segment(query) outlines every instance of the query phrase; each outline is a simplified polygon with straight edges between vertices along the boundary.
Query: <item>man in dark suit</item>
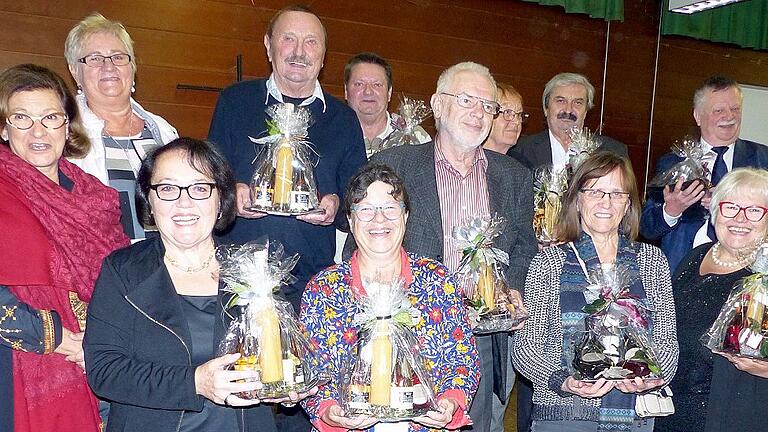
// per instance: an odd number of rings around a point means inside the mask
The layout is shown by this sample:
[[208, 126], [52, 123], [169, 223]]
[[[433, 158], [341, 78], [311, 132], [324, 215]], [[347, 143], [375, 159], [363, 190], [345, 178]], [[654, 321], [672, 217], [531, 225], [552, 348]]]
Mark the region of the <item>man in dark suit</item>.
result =
[[[595, 89], [584, 75], [573, 73], [560, 73], [551, 79], [545, 86], [542, 99], [543, 106], [548, 128], [533, 135], [521, 137], [516, 146], [510, 149], [508, 153], [517, 152], [527, 158], [535, 168], [548, 165], [554, 165], [561, 168], [568, 164], [568, 153], [571, 140], [570, 132], [575, 127], [582, 129], [587, 112], [593, 107]], [[615, 140], [604, 136], [596, 137], [601, 143], [600, 150], [609, 150], [626, 157], [628, 155], [626, 145]]]
[[[502, 215], [507, 221], [505, 229], [495, 242], [495, 246], [510, 254], [510, 265], [505, 272], [511, 287], [522, 290], [529, 263], [537, 249], [531, 222], [533, 215], [532, 174], [518, 161], [480, 147], [489, 133], [493, 119], [500, 109], [496, 99], [496, 84], [486, 67], [470, 62], [450, 66], [439, 78], [436, 92], [431, 98], [437, 132], [434, 141], [422, 145], [397, 147], [374, 155], [370, 160], [391, 166], [403, 179], [412, 203], [403, 244], [406, 250], [443, 261], [452, 272], [457, 269], [461, 254], [451, 237], [453, 227], [479, 215]], [[487, 432], [490, 427], [491, 404], [495, 394], [506, 399], [505, 379], [508, 354], [507, 333], [488, 336], [477, 336], [482, 378], [470, 412], [474, 425], [471, 430]]]
[[[701, 138], [712, 184], [717, 184], [724, 174], [734, 168], [746, 167], [768, 168], [768, 147], [754, 142], [738, 139], [741, 121], [742, 92], [738, 82], [722, 77], [710, 77], [695, 91], [693, 102], [693, 116], [700, 129]], [[717, 239], [709, 222], [709, 207], [711, 196], [701, 183], [695, 183], [683, 189], [681, 182], [673, 187], [669, 185], [663, 189], [649, 189], [641, 220], [640, 231], [645, 238], [652, 240], [661, 239], [661, 247], [667, 256], [672, 272], [692, 248]], [[662, 155], [656, 165], [656, 174], [664, 172], [682, 159], [673, 153]]]

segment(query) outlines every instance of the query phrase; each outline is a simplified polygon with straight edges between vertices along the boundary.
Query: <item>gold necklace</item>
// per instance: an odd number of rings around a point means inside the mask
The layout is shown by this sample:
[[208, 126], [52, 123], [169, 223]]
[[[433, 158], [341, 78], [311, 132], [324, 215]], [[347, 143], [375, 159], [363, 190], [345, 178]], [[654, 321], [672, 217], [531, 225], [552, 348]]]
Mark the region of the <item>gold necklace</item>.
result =
[[195, 273], [203, 270], [209, 267], [212, 261], [215, 254], [215, 249], [209, 255], [200, 265], [196, 267], [192, 266], [186, 266], [180, 263], [171, 257], [166, 253], [165, 257], [170, 264], [180, 270], [187, 273]]

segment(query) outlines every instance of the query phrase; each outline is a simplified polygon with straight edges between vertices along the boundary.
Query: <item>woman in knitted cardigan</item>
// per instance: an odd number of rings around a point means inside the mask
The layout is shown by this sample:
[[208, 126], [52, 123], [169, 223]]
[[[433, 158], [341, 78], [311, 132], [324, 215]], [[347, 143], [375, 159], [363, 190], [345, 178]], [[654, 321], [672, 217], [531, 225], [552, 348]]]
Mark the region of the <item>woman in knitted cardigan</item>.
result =
[[[637, 418], [634, 408], [636, 394], [662, 385], [673, 377], [676, 369], [678, 350], [675, 327], [675, 317], [668, 262], [657, 247], [635, 242], [638, 232], [640, 205], [635, 178], [628, 160], [608, 152], [598, 152], [587, 159], [576, 170], [565, 194], [558, 228], [561, 244], [543, 250], [532, 260], [526, 280], [524, 301], [531, 317], [523, 329], [516, 334], [512, 357], [516, 368], [534, 383], [533, 431], [578, 431], [627, 430], [653, 431], [653, 421]], [[585, 270], [608, 264], [627, 267], [638, 276], [630, 285], [629, 293], [650, 305], [650, 339], [655, 347], [663, 379], [645, 380], [640, 379], [611, 381], [602, 378], [593, 383], [577, 380], [570, 375], [567, 365], [572, 359], [563, 355], [564, 333], [578, 330], [586, 315], [582, 310], [586, 303], [583, 290], [588, 284]]]

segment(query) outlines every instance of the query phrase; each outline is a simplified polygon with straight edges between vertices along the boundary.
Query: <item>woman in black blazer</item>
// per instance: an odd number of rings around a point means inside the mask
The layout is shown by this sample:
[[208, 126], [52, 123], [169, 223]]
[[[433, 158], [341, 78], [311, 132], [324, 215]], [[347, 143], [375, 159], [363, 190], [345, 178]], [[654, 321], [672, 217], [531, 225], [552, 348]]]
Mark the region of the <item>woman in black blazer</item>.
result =
[[220, 154], [208, 143], [183, 137], [159, 148], [144, 160], [138, 177], [137, 204], [146, 225], [158, 226], [159, 235], [117, 251], [105, 259], [89, 310], [85, 340], [86, 368], [90, 385], [98, 396], [112, 402], [106, 431], [276, 431], [271, 407], [236, 397], [237, 392], [255, 389], [260, 383], [236, 381], [256, 377], [254, 372], [225, 370], [240, 354], [215, 357], [217, 344], [223, 337], [228, 323], [224, 322], [222, 291], [218, 277], [212, 232], [225, 227], [235, 218], [235, 183], [230, 169]]

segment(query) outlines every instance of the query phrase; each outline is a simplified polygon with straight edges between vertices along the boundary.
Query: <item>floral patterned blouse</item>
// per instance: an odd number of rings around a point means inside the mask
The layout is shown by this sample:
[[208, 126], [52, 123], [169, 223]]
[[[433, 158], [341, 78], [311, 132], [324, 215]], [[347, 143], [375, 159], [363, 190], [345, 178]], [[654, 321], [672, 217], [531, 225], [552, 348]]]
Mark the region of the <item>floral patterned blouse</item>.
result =
[[[421, 312], [421, 317], [414, 329], [414, 335], [421, 345], [421, 350], [434, 383], [437, 399], [452, 397], [460, 405], [451, 421], [445, 428], [454, 429], [467, 424], [469, 419], [467, 412], [478, 385], [480, 375], [478, 356], [475, 342], [461, 298], [453, 278], [445, 266], [437, 261], [406, 253], [403, 249], [401, 275], [408, 286], [411, 304]], [[320, 417], [330, 406], [336, 404], [339, 396], [336, 379], [340, 376], [340, 369], [353, 354], [359, 329], [353, 325], [355, 314], [360, 310], [355, 296], [365, 295], [355, 254], [350, 261], [332, 266], [314, 276], [309, 282], [303, 294], [301, 310], [301, 320], [308, 333], [312, 347], [317, 350], [322, 360], [328, 364], [331, 382], [321, 387], [316, 395], [301, 402], [314, 425], [320, 432], [343, 430], [326, 424]], [[428, 431], [425, 426], [411, 422], [409, 430], [414, 431]]]

